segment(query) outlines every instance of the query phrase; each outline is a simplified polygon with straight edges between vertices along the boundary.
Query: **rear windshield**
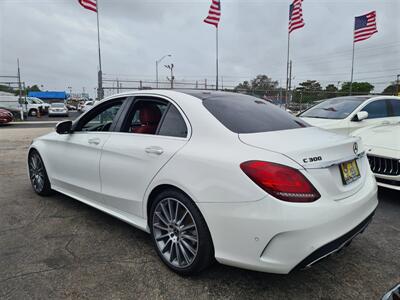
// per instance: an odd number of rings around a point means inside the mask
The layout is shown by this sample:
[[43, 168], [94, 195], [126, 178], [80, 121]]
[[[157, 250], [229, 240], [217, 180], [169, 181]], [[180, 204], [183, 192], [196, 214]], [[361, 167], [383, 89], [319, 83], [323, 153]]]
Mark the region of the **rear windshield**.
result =
[[334, 98], [326, 100], [318, 104], [299, 115], [302, 117], [318, 118], [329, 119], [343, 119], [350, 115], [361, 103], [370, 97], [342, 97], [338, 98]]
[[59, 107], [63, 108], [64, 106], [64, 104], [62, 103], [52, 103], [51, 106], [54, 107]]
[[253, 133], [292, 129], [307, 127], [307, 123], [293, 116], [282, 109], [264, 100], [249, 96], [237, 94], [232, 94], [230, 95], [212, 96], [203, 100], [203, 104], [212, 115], [216, 118], [226, 127], [230, 130], [236, 133]]

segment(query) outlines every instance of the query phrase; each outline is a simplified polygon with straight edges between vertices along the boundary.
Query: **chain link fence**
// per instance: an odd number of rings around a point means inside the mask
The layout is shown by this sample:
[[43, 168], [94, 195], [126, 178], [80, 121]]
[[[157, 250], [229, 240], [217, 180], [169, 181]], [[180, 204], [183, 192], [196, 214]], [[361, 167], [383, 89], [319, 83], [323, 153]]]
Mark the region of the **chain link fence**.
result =
[[[286, 102], [288, 103], [287, 108], [294, 112], [302, 111], [326, 99], [335, 97], [348, 96], [350, 92], [344, 91], [333, 91], [319, 90], [315, 91], [311, 90], [299, 90], [297, 89], [289, 92], [286, 99], [286, 90], [282, 88], [270, 89], [238, 89], [234, 86], [227, 86], [222, 85], [220, 90], [245, 94], [264, 99], [279, 106], [286, 107]], [[157, 88], [162, 89], [187, 90], [197, 89], [204, 90], [215, 90], [215, 85], [207, 83], [207, 80], [191, 82], [187, 81], [161, 81], [126, 80], [114, 79], [103, 79], [103, 86], [105, 93], [105, 97], [131, 90], [136, 90], [153, 89]], [[361, 93], [353, 92], [352, 95], [367, 95], [372, 93]]]

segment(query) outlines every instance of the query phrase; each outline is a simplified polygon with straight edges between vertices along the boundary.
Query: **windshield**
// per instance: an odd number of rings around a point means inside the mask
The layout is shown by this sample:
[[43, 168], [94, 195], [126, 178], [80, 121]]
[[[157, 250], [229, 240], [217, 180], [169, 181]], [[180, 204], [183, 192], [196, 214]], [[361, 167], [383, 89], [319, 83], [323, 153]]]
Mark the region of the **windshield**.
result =
[[350, 115], [361, 103], [370, 97], [341, 97], [339, 98], [334, 98], [326, 100], [318, 104], [304, 112], [300, 114], [300, 117], [320, 118], [327, 119], [343, 119]]
[[302, 120], [293, 116], [282, 109], [262, 99], [239, 94], [228, 94], [230, 95], [216, 96], [212, 96], [203, 100], [203, 104], [212, 115], [216, 118], [226, 127], [230, 130], [236, 133], [250, 133], [265, 132], [300, 128], [309, 126]]
[[60, 108], [64, 108], [64, 103], [52, 103], [51, 106], [52, 107]]
[[27, 99], [36, 104], [42, 104], [43, 103], [40, 99], [36, 98], [30, 98], [32, 97], [29, 98]]

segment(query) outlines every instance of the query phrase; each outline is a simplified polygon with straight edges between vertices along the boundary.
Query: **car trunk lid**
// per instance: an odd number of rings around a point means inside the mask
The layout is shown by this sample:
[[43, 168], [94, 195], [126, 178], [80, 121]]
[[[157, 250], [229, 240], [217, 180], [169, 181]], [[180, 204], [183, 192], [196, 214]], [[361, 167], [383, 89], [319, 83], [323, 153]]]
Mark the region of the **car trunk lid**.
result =
[[[239, 134], [239, 139], [244, 143], [250, 146], [256, 147], [280, 153], [288, 157], [298, 163], [304, 169], [317, 189], [321, 190], [335, 199], [343, 199], [357, 192], [362, 186], [365, 179], [366, 168], [368, 167], [365, 157], [363, 147], [359, 138], [335, 134], [315, 127], [307, 127], [307, 128], [247, 134]], [[352, 161], [356, 161], [361, 177], [351, 183], [345, 184], [340, 167], [341, 163]]]

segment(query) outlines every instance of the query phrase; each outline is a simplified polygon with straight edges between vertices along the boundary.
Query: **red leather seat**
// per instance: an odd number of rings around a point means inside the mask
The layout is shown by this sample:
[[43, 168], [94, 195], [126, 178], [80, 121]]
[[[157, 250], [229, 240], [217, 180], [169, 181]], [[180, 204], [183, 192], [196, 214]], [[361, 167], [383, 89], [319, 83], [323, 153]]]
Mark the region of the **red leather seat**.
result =
[[140, 108], [139, 118], [140, 122], [140, 126], [132, 128], [132, 132], [134, 133], [151, 134], [155, 134], [160, 120], [162, 115], [160, 110], [156, 105], [152, 104], [148, 104]]

